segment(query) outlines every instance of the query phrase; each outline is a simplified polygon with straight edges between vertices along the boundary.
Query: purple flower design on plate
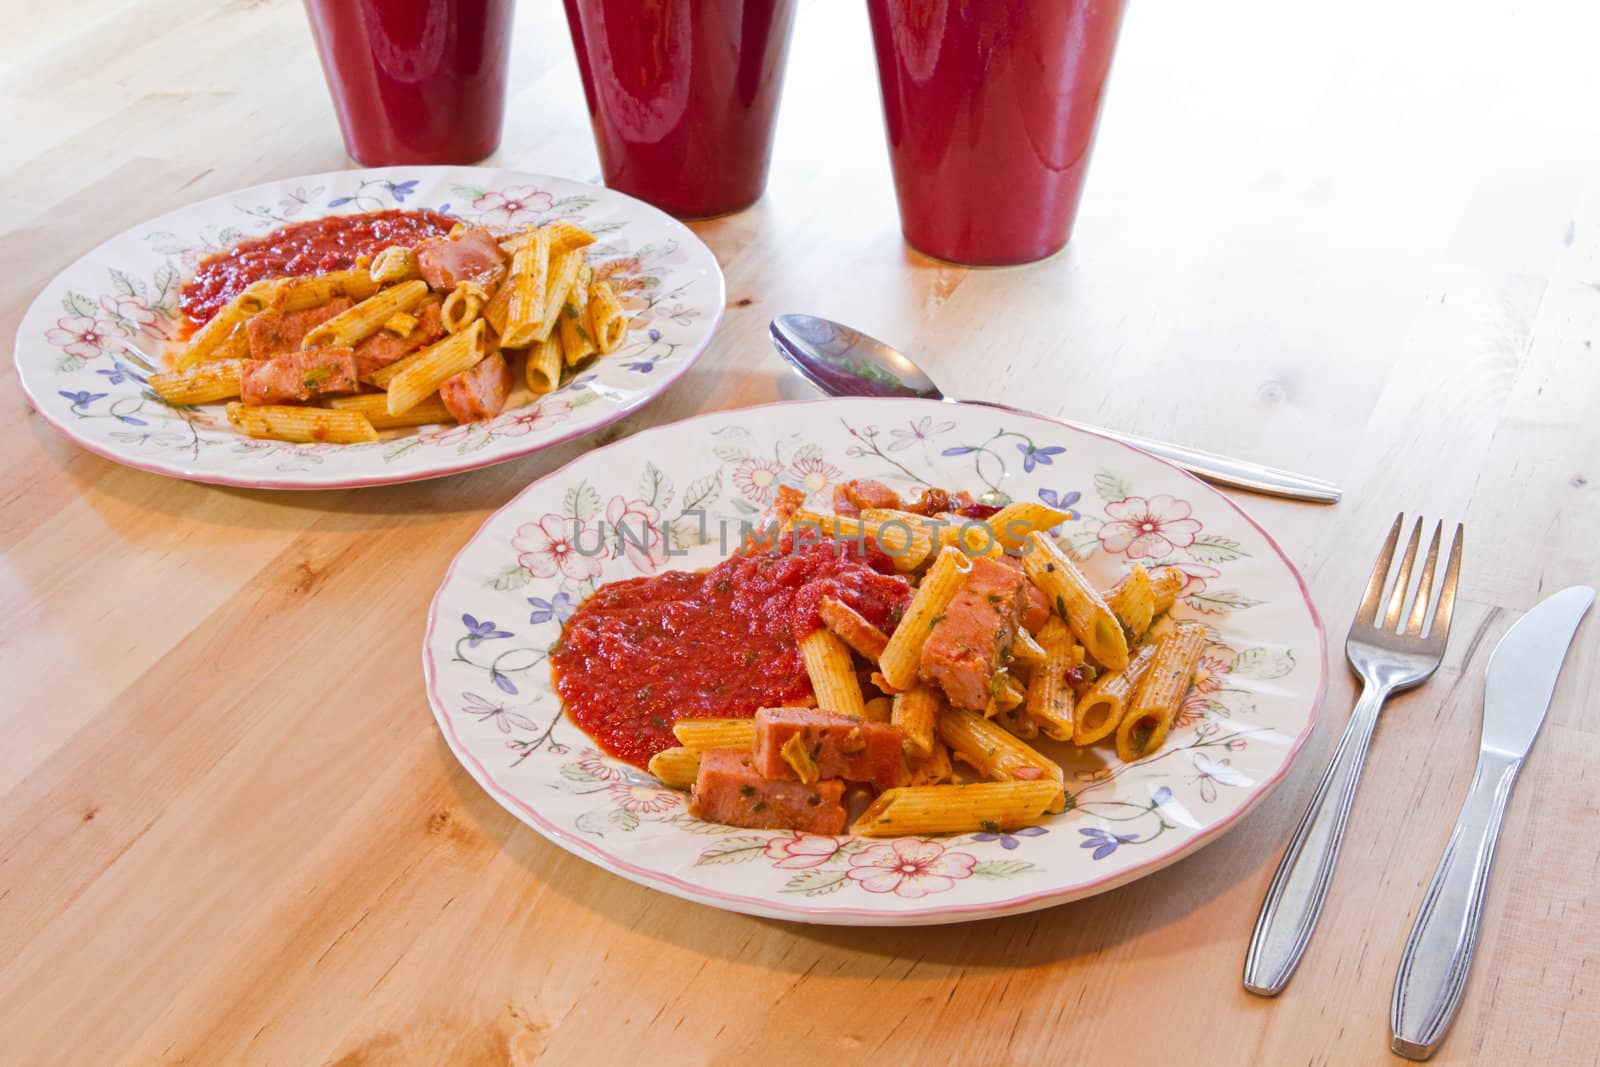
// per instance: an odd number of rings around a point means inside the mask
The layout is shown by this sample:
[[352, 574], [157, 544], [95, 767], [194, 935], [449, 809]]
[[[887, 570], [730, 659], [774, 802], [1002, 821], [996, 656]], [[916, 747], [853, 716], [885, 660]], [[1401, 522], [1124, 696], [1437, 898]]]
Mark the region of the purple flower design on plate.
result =
[[1016, 837], [1035, 837], [1049, 833], [1046, 828], [1038, 826], [1029, 826], [1010, 832], [981, 832], [973, 835], [973, 841], [986, 842], [999, 841], [1003, 849], [1012, 850], [1018, 847], [1020, 843]]
[[567, 592], [559, 592], [549, 600], [536, 597], [525, 598], [534, 610], [530, 613], [529, 624], [539, 624], [553, 620], [563, 624], [575, 614], [576, 606]]
[[1038, 490], [1038, 496], [1045, 504], [1062, 511], [1066, 512], [1071, 520], [1078, 520], [1082, 515], [1073, 507], [1081, 499], [1081, 493], [1077, 491], [1069, 491], [1058, 494], [1053, 490], [1042, 488]]
[[397, 203], [404, 203], [407, 197], [415, 192], [418, 180], [410, 180], [401, 183], [387, 182], [389, 189]]
[[655, 342], [659, 341], [662, 338], [659, 329], [652, 328], [648, 331], [647, 335], [650, 341]]
[[496, 629], [494, 622], [487, 620], [480, 622], [470, 614], [463, 614], [462, 619], [468, 631], [466, 639], [470, 647], [476, 647], [480, 642], [491, 639], [506, 638], [513, 636], [512, 632]]
[[1037, 465], [1052, 465], [1053, 461], [1052, 457], [1064, 453], [1066, 448], [1059, 446], [1037, 447], [1030, 441], [1017, 443], [1017, 447], [1022, 454], [1024, 471], [1031, 473]]
[[1137, 836], [1114, 834], [1098, 828], [1089, 828], [1078, 831], [1087, 839], [1079, 844], [1082, 848], [1093, 849], [1092, 860], [1100, 860], [1109, 856], [1121, 845], [1137, 841]]
[[647, 360], [642, 360], [623, 364], [624, 369], [638, 373], [647, 374], [653, 370], [654, 362]]
[[[956, 424], [951, 421], [935, 423], [931, 416], [925, 416], [920, 419], [909, 422], [907, 428], [891, 428], [889, 432], [893, 439], [887, 447], [887, 451], [900, 451], [932, 437], [953, 430]], [[946, 455], [952, 454], [947, 450]]]
[[565, 388], [570, 391], [582, 391], [588, 388], [589, 384], [598, 376], [592, 373], [591, 374], [581, 375], [568, 384]]
[[521, 714], [508, 710], [503, 704], [495, 703], [473, 693], [466, 693], [462, 713], [474, 716], [481, 722], [493, 721], [497, 729], [504, 734], [509, 734], [513, 727], [530, 731], [536, 729], [536, 725]]
[[146, 377], [126, 364], [119, 361], [114, 361], [111, 369], [98, 369], [95, 373], [107, 378], [107, 385], [116, 385], [121, 384], [125, 381], [131, 380], [142, 384], [146, 382]]
[[74, 408], [87, 406], [98, 400], [105, 398], [109, 394], [101, 393], [91, 393], [85, 389], [75, 392], [62, 391], [58, 391], [60, 396], [71, 401]]

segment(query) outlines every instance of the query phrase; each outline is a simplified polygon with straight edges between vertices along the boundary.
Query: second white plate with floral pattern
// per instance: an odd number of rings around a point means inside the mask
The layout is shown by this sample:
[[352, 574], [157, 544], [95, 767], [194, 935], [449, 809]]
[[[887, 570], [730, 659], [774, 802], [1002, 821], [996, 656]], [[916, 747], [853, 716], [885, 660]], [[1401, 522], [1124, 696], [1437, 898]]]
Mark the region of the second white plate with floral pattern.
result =
[[[819, 923], [881, 925], [942, 923], [1023, 912], [1112, 889], [1168, 865], [1217, 838], [1267, 795], [1287, 771], [1313, 727], [1326, 682], [1324, 634], [1301, 577], [1267, 533], [1226, 497], [1170, 465], [1124, 445], [1044, 419], [992, 408], [911, 400], [823, 400], [712, 414], [643, 432], [585, 456], [531, 485], [485, 524], [454, 561], [432, 605], [422, 654], [428, 694], [443, 735], [466, 769], [498, 802], [556, 844], [625, 878], [692, 900], [751, 914]], [[1122, 766], [1109, 751], [1047, 746], [1067, 770], [1068, 811], [1015, 832], [888, 840], [747, 830], [703, 822], [687, 814], [684, 796], [605, 754], [564, 714], [545, 659], [575, 605], [605, 581], [712, 564], [725, 551], [718, 535], [761, 513], [779, 483], [803, 488], [821, 510], [831, 510], [831, 486], [848, 478], [874, 478], [910, 495], [925, 484], [1043, 502], [1074, 512], [1057, 536], [1103, 588], [1135, 562], [1180, 567], [1189, 578], [1175, 613], [1207, 624], [1206, 677], [1190, 694], [1163, 749], [1140, 762]], [[624, 541], [610, 534], [624, 518], [635, 535]]]
[[[688, 228], [657, 209], [613, 190], [561, 178], [488, 168], [399, 167], [335, 172], [269, 183], [193, 204], [124, 232], [83, 256], [46, 285], [23, 318], [14, 352], [19, 378], [36, 410], [77, 444], [113, 461], [161, 474], [211, 483], [274, 489], [346, 488], [403, 482], [452, 474], [519, 457], [608, 425], [655, 398], [688, 370], [710, 342], [725, 308], [724, 280], [713, 255]], [[177, 297], [203, 255], [291, 223], [332, 215], [396, 209], [430, 209], [501, 232], [564, 217], [588, 228], [600, 238], [590, 249], [590, 262], [613, 282], [631, 318], [623, 348], [593, 363], [555, 392], [535, 399], [519, 386], [506, 410], [490, 421], [388, 432], [371, 444], [299, 444], [247, 438], [228, 426], [222, 404], [191, 407], [165, 404], [147, 387], [145, 374], [122, 354], [122, 340], [153, 354], [176, 337], [182, 323]]]

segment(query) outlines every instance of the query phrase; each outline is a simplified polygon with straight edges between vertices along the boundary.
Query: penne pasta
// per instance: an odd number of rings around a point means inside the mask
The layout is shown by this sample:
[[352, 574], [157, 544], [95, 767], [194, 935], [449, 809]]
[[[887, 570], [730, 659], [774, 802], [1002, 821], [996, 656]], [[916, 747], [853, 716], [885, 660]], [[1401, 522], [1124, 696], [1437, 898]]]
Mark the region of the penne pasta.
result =
[[1059, 765], [1015, 737], [999, 725], [980, 714], [962, 709], [945, 708], [938, 717], [938, 738], [950, 747], [953, 756], [970, 766], [977, 773], [990, 779], [1051, 780], [1060, 794], [1064, 773]]
[[453, 423], [454, 418], [436, 393], [400, 415], [391, 415], [388, 411], [386, 394], [380, 393], [369, 393], [351, 396], [329, 398], [324, 403], [329, 409], [354, 411], [364, 415], [375, 429], [384, 429]]
[[464, 281], [457, 284], [450, 294], [445, 297], [441, 309], [441, 321], [446, 331], [453, 334], [460, 332], [470, 326], [472, 322], [478, 319], [483, 308], [489, 300], [489, 295], [477, 281]]
[[236, 334], [241, 340], [243, 336], [242, 328], [246, 316], [239, 306], [237, 299], [218, 310], [209, 320], [196, 331], [185, 348], [174, 359], [174, 370], [185, 371], [214, 358], [237, 358], [237, 356], [222, 356], [216, 352]]
[[875, 799], [850, 828], [855, 835], [879, 837], [988, 831], [992, 833], [1021, 829], [1032, 824], [1060, 801], [1061, 789], [1051, 781], [1010, 781], [951, 785], [897, 787], [886, 790]]
[[525, 363], [524, 374], [528, 388], [536, 394], [546, 394], [558, 388], [564, 361], [562, 346], [559, 334], [553, 334], [532, 345], [528, 350]]
[[506, 347], [521, 348], [533, 343], [545, 330], [546, 295], [550, 262], [548, 236], [541, 230], [535, 230], [531, 239], [516, 251], [513, 257], [511, 271], [506, 283], [510, 290], [503, 329], [498, 330]]
[[1135, 652], [1125, 670], [1103, 673], [1077, 702], [1073, 717], [1073, 742], [1080, 746], [1091, 744], [1115, 732], [1121, 723], [1131, 698], [1149, 668], [1154, 655], [1155, 645], [1146, 645]]
[[368, 270], [369, 276], [373, 282], [381, 286], [402, 282], [421, 277], [415, 254], [411, 248], [400, 246], [392, 246], [380, 251], [374, 259]]
[[227, 418], [232, 425], [252, 437], [307, 443], [358, 443], [376, 441], [379, 437], [369, 421], [358, 412], [283, 405], [247, 406], [237, 401], [227, 405]]
[[441, 384], [451, 377], [474, 366], [485, 355], [483, 322], [479, 318], [467, 330], [454, 334], [422, 351], [415, 360], [403, 360], [407, 365], [389, 380], [387, 386], [388, 410], [391, 415], [400, 415], [437, 392]]
[[936, 741], [931, 747], [928, 755], [921, 757], [908, 757], [909, 784], [914, 786], [933, 785], [953, 781], [954, 772], [948, 748], [941, 742]]
[[801, 638], [798, 645], [820, 709], [858, 718], [866, 718], [864, 703], [849, 647], [829, 630], [822, 627]]
[[563, 309], [576, 282], [578, 275], [584, 264], [584, 252], [581, 248], [564, 252], [558, 255], [552, 254], [549, 264], [549, 273], [546, 289], [542, 331], [535, 335], [534, 340], [541, 341], [555, 334]]
[[1156, 615], [1169, 611], [1187, 583], [1187, 575], [1178, 567], [1168, 567], [1158, 570], [1152, 578], [1153, 610]]
[[1155, 613], [1154, 587], [1142, 564], [1135, 563], [1129, 574], [1103, 597], [1112, 612], [1135, 639], [1144, 634], [1148, 630]]
[[273, 280], [278, 285], [268, 303], [287, 313], [320, 306], [337, 297], [344, 296], [356, 301], [363, 301], [374, 294], [379, 286], [371, 278], [368, 268], [331, 272], [326, 274]]
[[1082, 649], [1076, 643], [1064, 621], [1053, 616], [1039, 632], [1039, 643], [1045, 652], [1042, 660], [1036, 664], [1030, 678], [1026, 696], [1026, 709], [1029, 716], [1047, 736], [1057, 740], [1072, 739], [1074, 727], [1074, 694], [1066, 680], [1066, 673], [1082, 661]]
[[648, 771], [667, 787], [684, 790], [692, 789], [699, 771], [700, 751], [682, 747], [674, 747], [659, 752], [649, 760]]
[[865, 538], [871, 538], [890, 558], [897, 570], [904, 572], [914, 571], [924, 563], [932, 550], [932, 538], [926, 530], [920, 527], [914, 528], [897, 519], [883, 523], [847, 516], [825, 515], [811, 511], [798, 511], [793, 518], [795, 522], [809, 524], [836, 540], [861, 542]]
[[186, 372], [165, 372], [151, 375], [148, 380], [149, 387], [160, 397], [170, 403], [191, 405], [214, 402], [240, 396], [242, 364], [238, 358], [203, 363]]
[[865, 717], [868, 722], [888, 723], [892, 722], [892, 698], [885, 696], [877, 696], [865, 700]]
[[919, 586], [909, 606], [892, 635], [879, 662], [881, 672], [892, 687], [900, 691], [908, 690], [917, 684], [921, 650], [929, 631], [950, 602], [970, 565], [958, 550], [946, 549], [941, 552]]
[[1119, 758], [1130, 763], [1154, 752], [1163, 744], [1171, 724], [1187, 692], [1206, 641], [1204, 627], [1190, 623], [1182, 623], [1156, 643], [1151, 663], [1117, 729], [1116, 745]]
[[608, 282], [600, 281], [590, 286], [587, 296], [587, 309], [590, 334], [601, 354], [610, 354], [620, 347], [627, 333], [626, 315], [618, 298]]
[[382, 328], [402, 338], [409, 337], [412, 331], [419, 325], [420, 321], [417, 317], [406, 312], [397, 312], [385, 321]]
[[913, 758], [926, 758], [935, 746], [935, 733], [939, 713], [943, 709], [944, 701], [940, 691], [931, 685], [918, 685], [892, 697], [891, 723], [902, 730], [904, 751]]
[[302, 339], [301, 349], [322, 347], [352, 347], [379, 331], [394, 314], [411, 311], [429, 295], [429, 289], [426, 283], [418, 279], [401, 283], [379, 291], [367, 298], [309, 330]]
[[675, 722], [672, 728], [675, 737], [681, 746], [698, 751], [719, 748], [735, 748], [748, 750], [753, 747], [755, 732], [754, 720], [747, 718], [706, 718], [702, 719], [683, 719]]
[[1075, 565], [1045, 533], [1036, 531], [1027, 535], [1029, 550], [1022, 558], [1027, 577], [1044, 593], [1091, 657], [1104, 667], [1113, 670], [1121, 670], [1127, 666], [1129, 659], [1127, 639], [1117, 618]]
[[1028, 534], [1035, 531], [1046, 533], [1068, 520], [1071, 516], [1066, 512], [1040, 503], [1023, 501], [1008, 504], [986, 520], [995, 540], [1005, 549], [1013, 551], [1021, 549]]
[[587, 286], [583, 281], [582, 275], [588, 270], [585, 266], [578, 280], [572, 287], [561, 310], [558, 328], [564, 358], [568, 366], [573, 366], [595, 354], [598, 350], [588, 330], [587, 307]]
[[[551, 255], [557, 255], [572, 249], [585, 248], [596, 240], [595, 236], [568, 220], [556, 220], [537, 228], [542, 231], [548, 243]], [[535, 228], [530, 227], [522, 232], [500, 241], [498, 246], [508, 255], [514, 255], [517, 250], [531, 241]]]
[[480, 313], [494, 331], [503, 337], [505, 333], [506, 320], [513, 288], [509, 278], [497, 286], [490, 298], [484, 305]]

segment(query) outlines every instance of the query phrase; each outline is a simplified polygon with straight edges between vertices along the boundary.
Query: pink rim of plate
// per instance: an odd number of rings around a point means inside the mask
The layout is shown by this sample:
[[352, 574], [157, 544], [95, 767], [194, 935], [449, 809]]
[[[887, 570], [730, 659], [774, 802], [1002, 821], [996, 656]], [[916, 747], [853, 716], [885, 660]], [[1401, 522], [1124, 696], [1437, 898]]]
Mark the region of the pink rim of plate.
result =
[[[430, 605], [422, 649], [425, 689], [435, 718], [455, 755], [478, 785], [537, 832], [566, 851], [636, 883], [689, 901], [762, 917], [837, 925], [912, 925], [931, 925], [1019, 914], [1093, 896], [1143, 878], [1210, 844], [1234, 827], [1283, 781], [1317, 724], [1328, 684], [1326, 631], [1303, 576], [1273, 537], [1232, 499], [1194, 475], [1124, 442], [1041, 415], [1018, 411], [1021, 416], [1055, 424], [1068, 432], [1107, 441], [1158, 463], [1183, 476], [1229, 506], [1264, 539], [1295, 580], [1318, 638], [1320, 677], [1308, 720], [1288, 749], [1276, 773], [1264, 781], [1242, 807], [1174, 847], [1129, 870], [1056, 889], [975, 904], [900, 910], [837, 909], [809, 907], [709, 889], [620, 859], [593, 842], [577, 837], [543, 817], [518, 797], [493, 782], [485, 768], [459, 742], [437, 689], [437, 677], [429, 654], [442, 596], [467, 550], [491, 523], [546, 480], [555, 478], [588, 456], [580, 457], [531, 483], [486, 520], [452, 561]], [[773, 409], [831, 403], [827, 397], [706, 413], [668, 426], [681, 429], [706, 420]], [[902, 401], [945, 406], [940, 401]]]
[[[55, 417], [30, 389], [20, 367], [23, 332], [33, 302], [24, 313], [13, 344], [13, 359], [24, 394], [33, 410], [74, 445], [105, 460], [145, 472], [200, 483], [252, 489], [311, 491], [398, 485], [446, 477], [507, 462], [550, 449], [610, 426], [662, 396], [697, 363], [717, 334], [726, 312], [726, 282], [715, 256], [706, 250], [716, 270], [716, 310], [703, 340], [690, 351], [684, 360], [663, 377], [658, 388], [626, 403], [597, 423], [561, 432], [557, 437], [505, 454], [397, 476], [371, 476], [321, 482], [198, 473], [181, 465], [142, 460], [122, 455], [87, 440], [71, 430], [71, 424]], [[606, 194], [631, 202], [697, 243], [704, 244], [686, 225], [656, 208], [623, 193], [606, 188]], [[538, 178], [547, 177], [510, 168], [417, 167], [381, 168], [411, 171], [454, 170], [498, 170]], [[188, 206], [193, 207], [241, 196], [254, 186], [217, 195]], [[78, 258], [89, 258], [127, 234], [126, 229]], [[71, 264], [42, 288], [40, 296], [58, 282]], [[323, 174], [288, 180], [314, 181]], [[337, 171], [340, 176], [354, 172]]]

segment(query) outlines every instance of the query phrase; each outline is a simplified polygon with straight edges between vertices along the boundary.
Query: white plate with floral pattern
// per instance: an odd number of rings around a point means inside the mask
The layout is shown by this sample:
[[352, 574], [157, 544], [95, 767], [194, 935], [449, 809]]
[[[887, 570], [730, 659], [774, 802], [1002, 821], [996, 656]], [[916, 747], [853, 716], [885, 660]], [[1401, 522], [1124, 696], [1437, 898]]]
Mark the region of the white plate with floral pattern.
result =
[[[398, 167], [335, 172], [265, 184], [185, 207], [123, 232], [82, 257], [50, 282], [32, 304], [18, 331], [14, 357], [21, 382], [38, 413], [81, 446], [111, 460], [153, 472], [218, 484], [280, 489], [338, 488], [396, 483], [451, 474], [525, 455], [613, 423], [663, 392], [689, 369], [708, 344], [724, 312], [724, 281], [714, 257], [689, 229], [657, 209], [613, 190], [564, 179], [504, 170], [455, 167]], [[143, 373], [124, 356], [118, 340], [129, 340], [147, 352], [158, 351], [173, 338], [181, 320], [176, 297], [203, 254], [290, 223], [328, 215], [400, 208], [434, 210], [502, 231], [555, 218], [568, 218], [598, 234], [589, 261], [608, 268], [630, 314], [630, 334], [621, 350], [596, 362], [558, 391], [482, 423], [387, 432], [374, 444], [295, 444], [246, 438], [228, 426], [221, 405], [170, 407], [148, 390]]]
[[[422, 654], [428, 694], [439, 725], [460, 762], [497, 801], [562, 848], [640, 884], [734, 911], [811, 922], [866, 925], [941, 923], [1022, 912], [1098, 893], [1150, 873], [1202, 847], [1233, 825], [1280, 781], [1313, 727], [1326, 680], [1324, 632], [1302, 580], [1271, 538], [1228, 498], [1168, 464], [1119, 443], [1051, 421], [994, 408], [912, 400], [823, 400], [717, 413], [646, 431], [583, 457], [531, 485], [487, 522], [454, 561], [432, 605]], [[1138, 763], [1123, 766], [1107, 750], [1050, 746], [1066, 768], [1069, 810], [1019, 831], [886, 840], [747, 830], [701, 822], [685, 811], [685, 797], [604, 753], [566, 716], [551, 685], [546, 656], [576, 604], [605, 581], [712, 564], [737, 542], [738, 523], [760, 513], [779, 482], [803, 488], [827, 511], [834, 483], [849, 478], [876, 478], [907, 494], [926, 484], [1044, 502], [1075, 513], [1056, 535], [1101, 586], [1110, 586], [1132, 562], [1179, 566], [1190, 580], [1174, 613], [1208, 624], [1207, 677], [1190, 695], [1163, 749]], [[634, 536], [622, 542], [614, 533], [625, 520]]]

